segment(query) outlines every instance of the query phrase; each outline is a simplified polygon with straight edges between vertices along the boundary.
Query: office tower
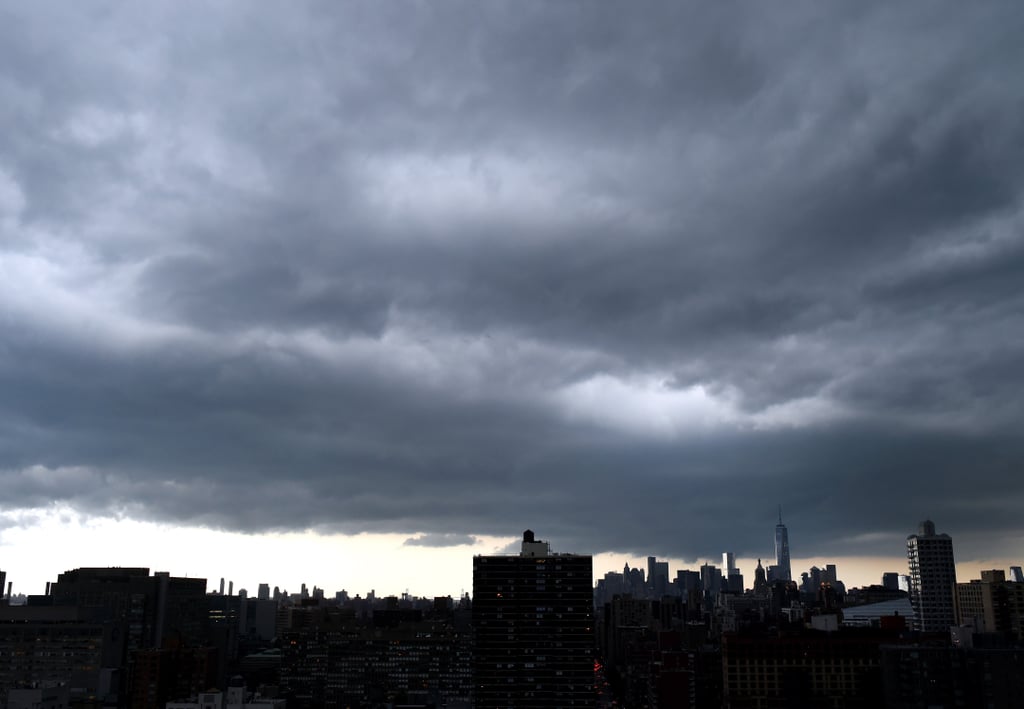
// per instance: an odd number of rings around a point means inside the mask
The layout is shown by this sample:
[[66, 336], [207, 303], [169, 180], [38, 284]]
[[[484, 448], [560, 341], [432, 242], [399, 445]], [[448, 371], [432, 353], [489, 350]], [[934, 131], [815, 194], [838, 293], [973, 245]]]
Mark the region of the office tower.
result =
[[647, 580], [649, 596], [657, 600], [668, 593], [669, 573], [668, 562], [658, 562], [654, 556], [648, 556], [648, 571]]
[[895, 572], [885, 572], [882, 574], [881, 585], [886, 589], [895, 591], [899, 589], [899, 574]]
[[[2, 595], [6, 584], [6, 572], [0, 570], [0, 595]], [[9, 594], [3, 598], [9, 601]]]
[[1024, 573], [1021, 566], [1010, 566], [1010, 581], [1016, 583], [1024, 583]]
[[679, 591], [680, 595], [689, 608], [693, 609], [699, 607], [703, 596], [701, 578], [699, 572], [690, 570], [677, 570], [676, 578], [674, 582]]
[[594, 707], [596, 699], [594, 693], [594, 650], [592, 585], [592, 560], [591, 556], [551, 553], [549, 544], [535, 539], [533, 532], [528, 530], [523, 534], [522, 551], [518, 556], [475, 556], [473, 560], [473, 596], [472, 617], [475, 640], [473, 667], [474, 683], [474, 706], [478, 709], [504, 709], [556, 707]]
[[84, 619], [124, 624], [128, 650], [163, 647], [165, 641], [195, 646], [204, 644], [206, 639], [206, 579], [172, 577], [166, 572], [156, 572], [150, 577], [148, 568], [80, 568], [60, 573], [57, 581], [50, 584], [50, 597], [54, 606], [79, 606]]
[[731, 552], [723, 552], [722, 558], [723, 560], [723, 571], [726, 576], [739, 575], [739, 570], [736, 566], [735, 561], [735, 554]]
[[703, 564], [700, 568], [700, 575], [703, 589], [706, 595], [717, 596], [722, 589], [722, 574], [721, 570], [711, 564]]
[[735, 554], [731, 552], [723, 552], [722, 557], [723, 568], [722, 571], [725, 590], [742, 593], [744, 589], [744, 585], [743, 578], [735, 562]]
[[646, 583], [643, 569], [636, 568], [630, 569], [628, 563], [626, 563], [623, 570], [624, 582], [624, 593], [628, 593], [640, 597], [644, 597], [646, 590]]
[[781, 510], [781, 505], [779, 511], [779, 521], [775, 529], [775, 545], [776, 559], [774, 580], [792, 581], [792, 577], [788, 536], [788, 530], [782, 521]]
[[258, 600], [270, 600], [270, 592], [269, 585], [265, 583], [260, 583], [258, 587], [258, 592], [257, 596]]
[[927, 520], [919, 525], [918, 533], [907, 537], [907, 552], [910, 580], [910, 597], [915, 613], [915, 629], [927, 632], [946, 632], [956, 623], [955, 602], [956, 577], [952, 541], [948, 534], [936, 534], [934, 522]]

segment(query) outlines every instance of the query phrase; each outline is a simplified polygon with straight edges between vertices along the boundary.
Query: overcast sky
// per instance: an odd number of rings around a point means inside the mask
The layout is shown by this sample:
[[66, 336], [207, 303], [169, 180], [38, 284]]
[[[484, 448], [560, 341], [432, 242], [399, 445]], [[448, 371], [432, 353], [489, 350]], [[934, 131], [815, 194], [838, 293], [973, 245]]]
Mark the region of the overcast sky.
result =
[[789, 526], [794, 555], [902, 555], [905, 538], [925, 516], [955, 537], [958, 558], [1024, 557], [1024, 13], [1019, 2], [790, 3], [430, 2], [4, 3], [0, 10], [0, 478], [4, 526], [23, 528], [59, 508], [92, 520], [118, 519], [246, 533], [397, 534], [424, 552], [533, 529], [562, 551], [693, 557], [730, 551], [768, 557], [779, 503]]

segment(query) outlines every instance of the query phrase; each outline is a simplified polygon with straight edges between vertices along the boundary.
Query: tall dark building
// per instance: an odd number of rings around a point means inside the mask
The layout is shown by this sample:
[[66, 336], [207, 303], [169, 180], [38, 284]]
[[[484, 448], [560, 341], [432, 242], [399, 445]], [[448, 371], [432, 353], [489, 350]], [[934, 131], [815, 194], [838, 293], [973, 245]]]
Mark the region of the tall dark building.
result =
[[920, 523], [918, 533], [907, 537], [907, 555], [910, 574], [910, 599], [915, 611], [915, 628], [927, 632], [947, 632], [951, 626], [956, 625], [955, 597], [956, 591], [956, 577], [952, 541], [948, 534], [936, 534], [934, 523], [930, 519]]
[[64, 572], [51, 584], [49, 594], [55, 606], [78, 605], [89, 620], [126, 623], [128, 650], [163, 647], [167, 643], [194, 646], [206, 644], [206, 579], [173, 577], [166, 572], [157, 572], [150, 577], [148, 568], [111, 567], [107, 568], [80, 568]]
[[594, 683], [593, 576], [591, 556], [551, 553], [549, 544], [535, 539], [532, 530], [523, 534], [522, 551], [518, 556], [476, 556], [473, 561], [474, 589], [472, 614], [475, 642], [473, 670], [474, 688], [474, 706], [478, 709], [497, 709], [561, 707], [593, 707], [595, 703]]
[[788, 539], [788, 530], [782, 521], [781, 506], [779, 512], [779, 520], [775, 530], [775, 541], [776, 563], [775, 580], [791, 581], [792, 577], [789, 544]]

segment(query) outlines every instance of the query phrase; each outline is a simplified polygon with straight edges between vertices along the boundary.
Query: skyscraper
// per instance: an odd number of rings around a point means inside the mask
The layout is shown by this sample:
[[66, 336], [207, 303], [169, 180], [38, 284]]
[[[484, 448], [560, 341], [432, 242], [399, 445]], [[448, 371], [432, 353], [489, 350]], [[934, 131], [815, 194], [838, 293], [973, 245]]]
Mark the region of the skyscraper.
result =
[[667, 561], [658, 562], [655, 556], [648, 556], [648, 571], [647, 580], [649, 595], [650, 598], [659, 599], [668, 593], [669, 575], [669, 566]]
[[739, 571], [735, 562], [735, 554], [731, 552], [723, 552], [722, 557], [723, 571], [726, 576], [738, 575]]
[[743, 593], [743, 578], [735, 562], [735, 554], [732, 552], [723, 552], [722, 556], [724, 585], [728, 591]]
[[919, 524], [918, 533], [907, 537], [907, 553], [910, 581], [910, 599], [915, 611], [915, 629], [927, 632], [945, 632], [956, 623], [955, 608], [956, 578], [952, 541], [948, 534], [936, 534], [934, 522], [926, 520]]
[[474, 706], [480, 709], [594, 707], [592, 556], [551, 553], [549, 544], [535, 539], [532, 530], [523, 534], [522, 550], [519, 556], [475, 556], [473, 562], [473, 604], [472, 611], [475, 645], [473, 666], [474, 684]]
[[791, 581], [792, 577], [788, 536], [788, 530], [782, 521], [781, 510], [781, 505], [779, 508], [779, 520], [775, 530], [775, 551], [776, 555], [775, 574], [775, 580]]

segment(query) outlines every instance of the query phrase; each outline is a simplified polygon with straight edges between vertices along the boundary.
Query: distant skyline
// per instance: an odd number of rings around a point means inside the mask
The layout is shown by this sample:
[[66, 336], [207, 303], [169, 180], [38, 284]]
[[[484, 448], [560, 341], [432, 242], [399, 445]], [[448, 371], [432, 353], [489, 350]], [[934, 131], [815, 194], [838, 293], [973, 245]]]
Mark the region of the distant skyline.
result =
[[[444, 548], [424, 548], [399, 535], [376, 535], [361, 539], [338, 535], [328, 536], [313, 534], [247, 535], [190, 528], [175, 528], [131, 521], [39, 519], [36, 529], [18, 528], [11, 531], [0, 570], [6, 571], [16, 594], [43, 594], [47, 583], [71, 568], [94, 566], [141, 566], [179, 576], [206, 577], [210, 593], [218, 589], [221, 576], [254, 597], [261, 582], [298, 594], [302, 583], [323, 588], [329, 597], [344, 589], [353, 596], [375, 590], [378, 596], [410, 594], [423, 596], [450, 595], [454, 598], [472, 589], [472, 556], [477, 554], [518, 553], [521, 536], [477, 539], [474, 545], [455, 545]], [[796, 557], [791, 561], [795, 581], [813, 565], [837, 564], [839, 577], [849, 588], [881, 583], [882, 572], [908, 573], [904, 539], [897, 541], [902, 555]], [[627, 563], [633, 568], [647, 569], [646, 555], [603, 553], [594, 556], [595, 581]], [[979, 579], [981, 570], [1021, 565], [1021, 559], [985, 558], [957, 563], [959, 580]], [[690, 559], [658, 557], [669, 564], [671, 579], [679, 569], [697, 570], [705, 562], [721, 567], [721, 555], [711, 553]], [[748, 587], [752, 587], [757, 557], [736, 556], [737, 563]], [[540, 537], [557, 553], [579, 553], [561, 548], [556, 541]], [[761, 556], [765, 567], [771, 562], [771, 556]], [[60, 534], [70, 524], [72, 533]]]
[[905, 537], [926, 517], [951, 534], [960, 563], [1021, 563], [1024, 538], [1024, 103], [1024, 10], [1018, 2], [716, 4], [679, 2], [630, 4], [429, 2], [121, 3], [8, 3], [0, 12], [0, 478], [0, 569], [13, 557], [12, 580], [54, 575], [50, 544], [92, 547], [105, 562], [151, 563], [133, 549], [184, 544], [198, 574], [220, 565], [228, 546], [248, 564], [322, 566], [342, 580], [366, 562], [434, 588], [465, 577], [469, 557], [531, 527], [558, 549], [615, 558], [771, 558], [776, 505], [783, 505], [796, 576], [804, 559], [828, 559], [845, 571], [855, 557], [901, 557]]

